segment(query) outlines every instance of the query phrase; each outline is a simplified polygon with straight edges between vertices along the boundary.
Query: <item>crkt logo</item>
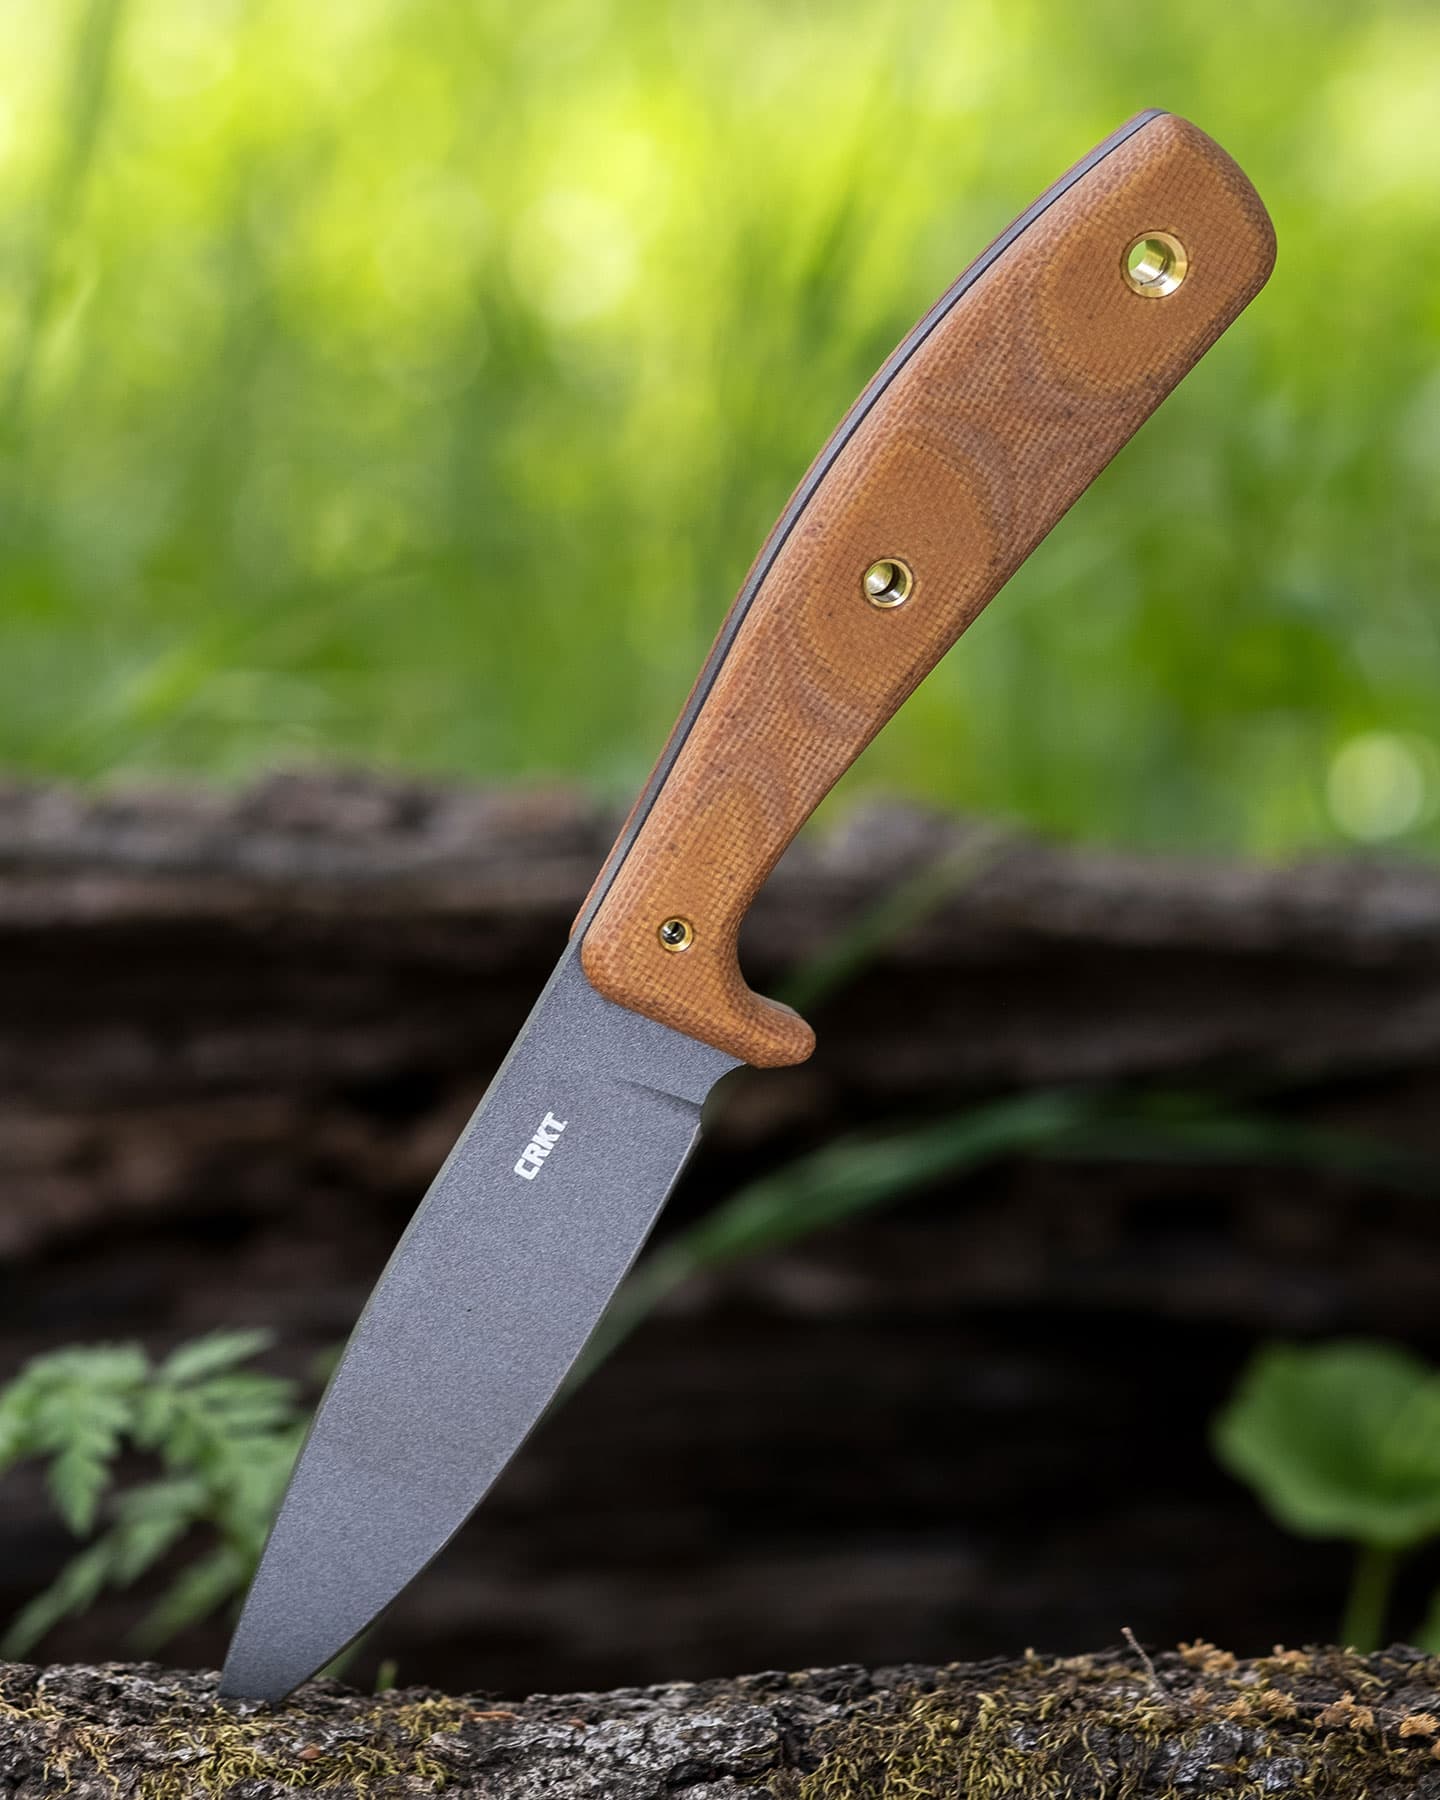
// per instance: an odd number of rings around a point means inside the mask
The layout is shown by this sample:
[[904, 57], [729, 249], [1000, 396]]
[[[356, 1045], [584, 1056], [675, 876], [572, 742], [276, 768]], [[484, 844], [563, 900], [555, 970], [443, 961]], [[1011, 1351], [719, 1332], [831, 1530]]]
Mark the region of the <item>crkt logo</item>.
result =
[[536, 1129], [529, 1143], [514, 1166], [514, 1172], [526, 1180], [535, 1179], [544, 1163], [551, 1153], [561, 1133], [566, 1129], [567, 1121], [560, 1120], [548, 1111], [543, 1121]]

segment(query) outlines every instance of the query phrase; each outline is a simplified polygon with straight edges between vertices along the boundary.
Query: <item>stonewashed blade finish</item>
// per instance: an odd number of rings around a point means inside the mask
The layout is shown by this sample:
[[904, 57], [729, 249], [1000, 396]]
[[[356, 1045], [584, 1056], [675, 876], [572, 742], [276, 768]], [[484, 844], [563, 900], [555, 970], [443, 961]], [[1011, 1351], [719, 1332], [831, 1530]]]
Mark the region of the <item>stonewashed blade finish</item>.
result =
[[[479, 1109], [408, 1227], [366, 1307], [322, 1402], [276, 1521], [227, 1657], [222, 1694], [276, 1700], [339, 1653], [421, 1571], [463, 1523], [544, 1410], [647, 1235], [698, 1133], [701, 1101], [735, 1060], [607, 1002], [594, 993], [567, 952]], [[564, 1125], [539, 1165], [526, 1154], [547, 1117]]]
[[[277, 1698], [353, 1640], [453, 1535], [541, 1415], [643, 1241], [695, 1139], [703, 1098], [729, 1068], [794, 1064], [810, 1054], [814, 1034], [793, 1012], [748, 990], [735, 943], [748, 906], [788, 842], [849, 764], [1108, 462], [1263, 286], [1274, 260], [1273, 231], [1255, 190], [1223, 150], [1183, 119], [1148, 111], [1119, 129], [1020, 216], [922, 318], [859, 397], [796, 491], [745, 583], [662, 756], [583, 909], [573, 938], [519, 1040], [394, 1254], [322, 1401], [240, 1621], [221, 1686], [227, 1696]], [[1103, 587], [1075, 603], [1103, 607]]]

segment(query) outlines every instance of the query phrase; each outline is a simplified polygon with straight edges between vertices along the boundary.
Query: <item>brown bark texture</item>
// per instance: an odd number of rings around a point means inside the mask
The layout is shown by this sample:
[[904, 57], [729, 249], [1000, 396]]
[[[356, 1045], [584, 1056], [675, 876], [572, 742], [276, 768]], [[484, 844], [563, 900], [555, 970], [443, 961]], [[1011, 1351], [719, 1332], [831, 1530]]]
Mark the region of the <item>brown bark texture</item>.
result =
[[[210, 1199], [280, 1210], [328, 1189], [420, 1192], [522, 1021], [614, 830], [614, 817], [566, 792], [479, 791], [354, 775], [281, 776], [242, 792], [173, 789], [92, 796], [41, 786], [0, 791], [0, 1255], [37, 1251], [101, 1217], [134, 1220]], [[894, 808], [873, 808], [795, 845], [755, 905], [743, 949], [757, 986], [792, 995], [820, 1029], [821, 1051], [810, 1065], [756, 1083], [731, 1128], [788, 1131], [1010, 1088], [1140, 1081], [1272, 1090], [1428, 1071], [1440, 1053], [1440, 870], [1334, 859], [1284, 869], [1062, 849], [985, 826]]]
[[[92, 796], [34, 786], [0, 792], [0, 1089], [5, 1095], [4, 1186], [18, 1201], [0, 1211], [0, 1242], [17, 1249], [97, 1206], [136, 1211], [165, 1204], [221, 1160], [240, 1167], [298, 1130], [323, 1136], [327, 1160], [367, 1186], [402, 1163], [424, 1172], [443, 1131], [355, 1131], [353, 1095], [414, 1073], [434, 1092], [458, 1079], [466, 1101], [513, 1036], [612, 835], [614, 817], [563, 792], [488, 792], [352, 776], [281, 777], [241, 793], [171, 790]], [[774, 1092], [893, 1105], [934, 1092], [1141, 1078], [1295, 1083], [1427, 1065], [1440, 1050], [1440, 870], [1335, 859], [1286, 868], [1197, 862], [1053, 847], [999, 829], [883, 807], [797, 843], [756, 904], [744, 948], [748, 973], [763, 986], [847, 954], [857, 923], [873, 927], [839, 1005], [802, 997], [820, 1026], [822, 1055]], [[423, 1109], [392, 1093], [389, 1113], [408, 1126]], [[156, 1109], [164, 1109], [165, 1150], [154, 1148]], [[290, 1180], [311, 1179], [296, 1158]]]
[[894, 1800], [1250, 1800], [1360, 1800], [1432, 1800], [1440, 1791], [1440, 1661], [1400, 1647], [1367, 1659], [1334, 1649], [1283, 1651], [1245, 1662], [1204, 1643], [1150, 1658], [1141, 1650], [943, 1667], [845, 1668], [513, 1700], [409, 1688], [371, 1696], [317, 1681], [276, 1709], [216, 1702], [214, 1676], [139, 1665], [0, 1667], [0, 1794], [19, 1800], [64, 1793], [74, 1800], [276, 1800], [297, 1790], [376, 1799], [442, 1792], [459, 1800]]

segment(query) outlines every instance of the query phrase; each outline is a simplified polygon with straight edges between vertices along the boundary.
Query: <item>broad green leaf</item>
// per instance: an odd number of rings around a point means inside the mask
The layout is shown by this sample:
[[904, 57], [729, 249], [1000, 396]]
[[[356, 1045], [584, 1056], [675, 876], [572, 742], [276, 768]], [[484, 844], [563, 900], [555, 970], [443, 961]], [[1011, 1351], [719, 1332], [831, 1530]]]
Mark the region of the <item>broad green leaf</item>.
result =
[[1398, 1348], [1365, 1341], [1347, 1341], [1311, 1347], [1275, 1346], [1258, 1353], [1214, 1427], [1214, 1447], [1224, 1466], [1254, 1487], [1272, 1514], [1287, 1528], [1307, 1536], [1345, 1538], [1398, 1551], [1409, 1548], [1440, 1532], [1440, 1372]]

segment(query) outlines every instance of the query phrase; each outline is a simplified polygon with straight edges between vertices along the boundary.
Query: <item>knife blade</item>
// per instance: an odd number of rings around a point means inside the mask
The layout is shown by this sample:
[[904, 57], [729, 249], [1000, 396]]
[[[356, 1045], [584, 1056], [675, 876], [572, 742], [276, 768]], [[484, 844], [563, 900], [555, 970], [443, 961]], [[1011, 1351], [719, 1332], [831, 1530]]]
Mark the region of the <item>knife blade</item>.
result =
[[736, 938], [751, 901], [786, 845], [841, 773], [1118, 450], [1263, 286], [1274, 260], [1273, 229], [1252, 184], [1221, 149], [1187, 121], [1153, 110], [1128, 121], [1023, 212], [922, 317], [861, 394], [800, 484], [750, 571], [654, 771], [609, 855], [530, 1018], [396, 1248], [329, 1383], [290, 1481], [233, 1638], [220, 1692], [235, 1698], [277, 1699], [349, 1645], [452, 1538], [541, 1416], [644, 1242], [698, 1135], [701, 1105], [715, 1082], [737, 1065], [786, 1066], [809, 1056], [814, 1034], [792, 1010], [752, 993], [739, 970]]

